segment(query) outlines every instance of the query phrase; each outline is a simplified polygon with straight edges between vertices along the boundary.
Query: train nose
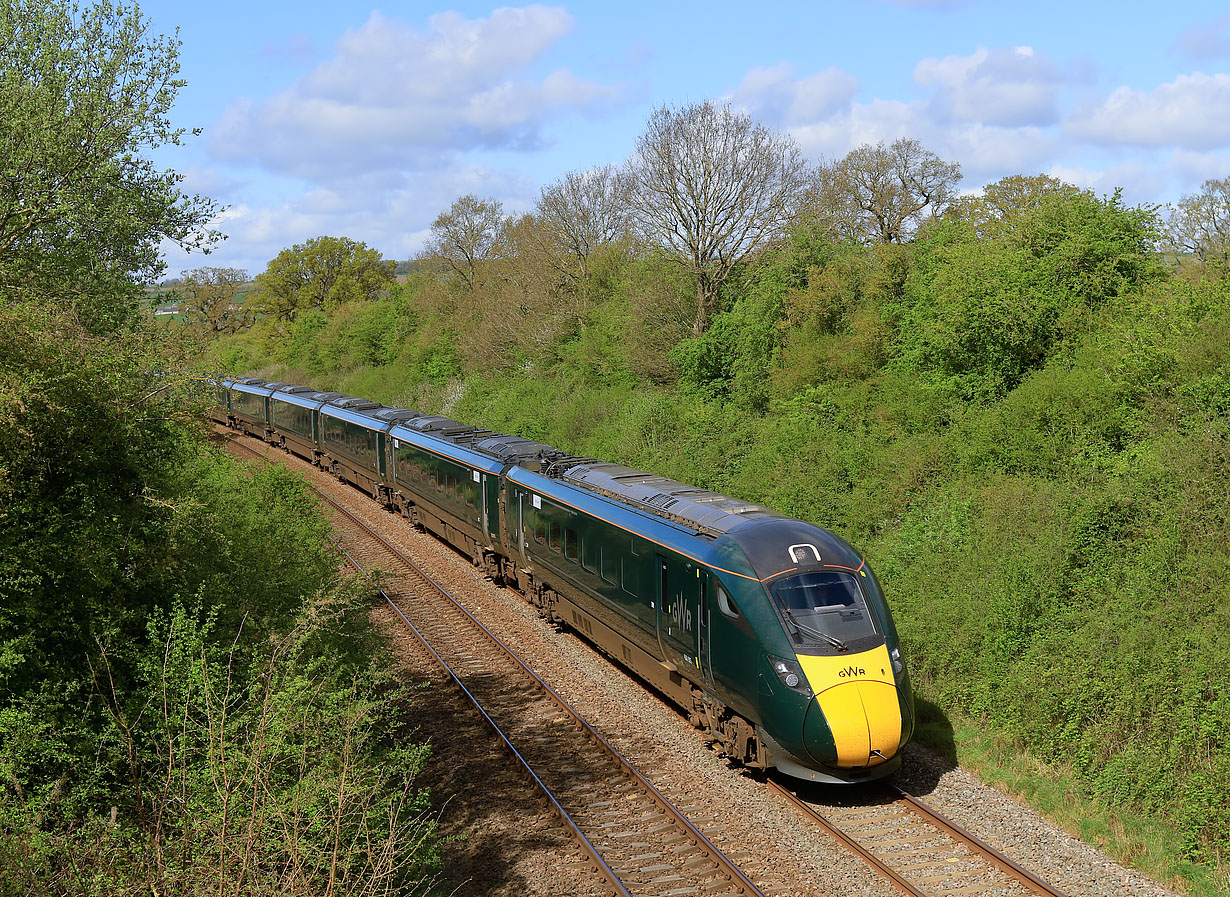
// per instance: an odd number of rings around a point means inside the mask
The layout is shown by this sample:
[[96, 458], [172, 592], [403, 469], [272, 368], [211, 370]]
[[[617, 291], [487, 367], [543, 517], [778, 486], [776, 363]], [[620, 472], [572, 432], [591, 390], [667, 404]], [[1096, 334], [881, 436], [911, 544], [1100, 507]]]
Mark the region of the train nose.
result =
[[833, 686], [817, 696], [809, 705], [804, 721], [804, 743], [810, 755], [819, 763], [840, 767], [860, 767], [873, 766], [886, 761], [896, 754], [900, 746], [901, 720], [897, 693], [894, 686], [874, 681], [856, 681]]
[[901, 708], [886, 648], [882, 647], [851, 657], [799, 657], [815, 696], [804, 717], [804, 743], [811, 757], [821, 764], [840, 767], [860, 767], [875, 766], [895, 756], [900, 747], [902, 730]]

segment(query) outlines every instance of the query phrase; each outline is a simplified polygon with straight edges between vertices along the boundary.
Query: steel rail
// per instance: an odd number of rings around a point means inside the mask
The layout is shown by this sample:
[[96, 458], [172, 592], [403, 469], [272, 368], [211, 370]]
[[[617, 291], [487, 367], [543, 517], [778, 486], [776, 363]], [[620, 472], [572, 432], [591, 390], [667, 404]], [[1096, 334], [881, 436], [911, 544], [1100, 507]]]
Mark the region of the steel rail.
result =
[[814, 808], [801, 799], [793, 792], [772, 778], [765, 779], [769, 788], [783, 798], [793, 807], [804, 814], [857, 856], [861, 858], [876, 871], [892, 882], [898, 889], [912, 897], [930, 897], [927, 893], [919, 890], [897, 872], [875, 853], [836, 826]]
[[[762, 891], [637, 769], [561, 696], [539, 676], [502, 640], [473, 615], [416, 563], [337, 501], [309, 481], [309, 486], [321, 497], [387, 550], [458, 610], [514, 663], [615, 762], [640, 790], [651, 798], [717, 865], [735, 887], [752, 897], [766, 897]], [[257, 456], [268, 459], [268, 452], [259, 452], [227, 433], [228, 440]], [[386, 600], [418, 636], [422, 637], [400, 608], [386, 595]], [[500, 732], [501, 737], [512, 748], [511, 742]], [[479, 706], [491, 725], [496, 725]], [[450, 675], [461, 685], [455, 674]], [[467, 696], [475, 700], [467, 690]]]
[[[888, 785], [897, 803], [925, 821], [929, 825], [953, 838], [956, 842], [972, 849], [974, 855], [988, 862], [1026, 889], [1043, 897], [1066, 897], [1063, 893], [1008, 858], [995, 848], [954, 822], [944, 817], [918, 799], [894, 785]], [[863, 843], [848, 834], [787, 787], [772, 779], [766, 779], [766, 784], [793, 807], [805, 815], [894, 884], [900, 891], [913, 897], [929, 897], [928, 892], [921, 890], [898, 872], [884, 859]]]
[[979, 855], [988, 860], [1032, 891], [1044, 897], [1065, 897], [1064, 893], [1060, 891], [1011, 860], [995, 848], [954, 822], [941, 815], [912, 795], [895, 786], [891, 786], [896, 792], [899, 799], [905, 806], [928, 822], [959, 840], [967, 843], [975, 848]]

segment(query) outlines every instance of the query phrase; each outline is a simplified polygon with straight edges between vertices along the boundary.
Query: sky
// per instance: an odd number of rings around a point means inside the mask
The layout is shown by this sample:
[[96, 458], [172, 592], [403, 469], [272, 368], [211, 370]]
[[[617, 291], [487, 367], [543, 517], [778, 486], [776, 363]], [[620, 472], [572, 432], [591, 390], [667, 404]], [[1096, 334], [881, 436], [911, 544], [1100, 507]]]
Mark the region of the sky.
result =
[[1230, 177], [1230, 10], [1223, 1], [1189, 0], [1171, 5], [1141, 0], [837, 0], [684, 3], [644, 0], [497, 7], [481, 3], [389, 2], [377, 7], [357, 3], [147, 0], [139, 6], [156, 33], [180, 35], [182, 88], [172, 121], [202, 133], [156, 153], [155, 162], [185, 175], [183, 190], [211, 197], [225, 207], [213, 224], [228, 237], [209, 257], [165, 246], [169, 276], [202, 265], [242, 268], [255, 276], [281, 250], [322, 234], [362, 241], [391, 259], [409, 259], [422, 248], [434, 218], [466, 192], [501, 201], [508, 213], [531, 211], [542, 188], [568, 173], [626, 160], [653, 109], [716, 99], [792, 136], [810, 161], [836, 160], [860, 145], [909, 137], [962, 169], [966, 193], [1008, 175], [1045, 173], [1106, 196], [1119, 188], [1129, 204], [1168, 203], [1199, 190], [1205, 179]]

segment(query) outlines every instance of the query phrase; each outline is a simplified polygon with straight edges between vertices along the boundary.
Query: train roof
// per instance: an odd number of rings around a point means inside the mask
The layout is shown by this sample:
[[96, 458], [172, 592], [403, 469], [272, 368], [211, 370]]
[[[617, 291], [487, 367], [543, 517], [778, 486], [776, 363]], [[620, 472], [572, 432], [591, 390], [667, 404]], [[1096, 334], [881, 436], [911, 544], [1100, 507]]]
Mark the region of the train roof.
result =
[[[541, 442], [482, 429], [442, 415], [423, 414], [407, 409], [391, 408], [372, 401], [330, 392], [311, 393], [309, 399], [322, 403], [321, 410], [344, 409], [372, 421], [415, 432], [494, 459], [505, 465], [514, 465], [606, 497], [674, 523], [708, 538], [718, 538], [750, 520], [791, 520], [769, 508], [639, 470], [591, 458], [572, 455]], [[253, 377], [234, 382], [263, 383]], [[283, 384], [269, 384], [289, 392]]]
[[666, 478], [608, 462], [590, 461], [568, 467], [560, 476], [562, 480], [613, 498], [683, 525], [699, 533], [716, 537], [728, 532], [736, 526], [750, 519], [781, 518], [785, 516], [764, 507]]

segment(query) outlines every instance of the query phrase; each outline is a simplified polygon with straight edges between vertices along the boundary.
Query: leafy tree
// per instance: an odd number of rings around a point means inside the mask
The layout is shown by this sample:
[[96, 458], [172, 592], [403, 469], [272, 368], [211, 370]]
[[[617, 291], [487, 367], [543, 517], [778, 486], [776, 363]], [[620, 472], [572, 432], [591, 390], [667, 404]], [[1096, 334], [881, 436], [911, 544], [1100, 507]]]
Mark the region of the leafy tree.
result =
[[961, 173], [959, 164], [945, 162], [914, 139], [901, 138], [887, 146], [883, 143], [858, 147], [841, 160], [820, 166], [812, 189], [811, 204], [819, 215], [827, 219], [833, 231], [842, 237], [863, 242], [901, 243], [911, 239], [919, 225], [932, 216], [942, 214], [954, 197]]
[[255, 310], [272, 316], [280, 322], [293, 322], [300, 311], [313, 308], [329, 311], [347, 302], [374, 299], [394, 282], [395, 262], [383, 260], [378, 251], [350, 239], [321, 236], [284, 250], [269, 262], [265, 272], [256, 278], [250, 302]]
[[1024, 375], [1042, 366], [1061, 341], [1088, 326], [1093, 311], [1140, 288], [1161, 274], [1152, 250], [1157, 231], [1153, 210], [1125, 207], [1118, 193], [1103, 199], [1090, 192], [1056, 190], [1043, 197], [1033, 209], [1015, 214], [1013, 226], [982, 238], [968, 221], [946, 221], [930, 229], [918, 240], [914, 271], [898, 308], [896, 348], [900, 363], [948, 382], [967, 399], [997, 398], [1018, 384]]
[[945, 217], [969, 222], [981, 233], [989, 233], [1000, 227], [1009, 227], [1022, 215], [1038, 209], [1049, 197], [1058, 196], [1072, 197], [1080, 192], [1077, 187], [1047, 175], [1024, 176], [1012, 174], [984, 187], [981, 194], [957, 198], [945, 212]]
[[1222, 273], [1230, 271], [1230, 177], [1220, 179], [1209, 179], [1204, 182], [1201, 192], [1184, 196], [1171, 210], [1166, 229], [1167, 242], [1178, 252], [1193, 254], [1202, 263]]
[[720, 290], [735, 268], [757, 248], [783, 234], [794, 216], [796, 201], [806, 182], [807, 167], [791, 137], [775, 134], [748, 116], [709, 102], [672, 109], [665, 106], [653, 111], [629, 166], [632, 180], [631, 207], [644, 234], [664, 245], [695, 280], [696, 313], [693, 331], [698, 335], [706, 330]]
[[501, 202], [493, 200], [481, 199], [472, 193], [459, 198], [435, 219], [431, 227], [431, 236], [426, 252], [444, 260], [452, 271], [460, 277], [468, 290], [472, 291], [480, 284], [486, 264], [498, 256], [501, 239], [506, 222]]
[[114, 328], [130, 317], [140, 296], [139, 282], [154, 281], [165, 267], [158, 248], [164, 238], [187, 248], [207, 248], [220, 236], [205, 226], [218, 209], [210, 200], [180, 192], [181, 174], [159, 170], [145, 155], [163, 145], [180, 143], [185, 131], [170, 126], [167, 114], [180, 87], [177, 39], [151, 35], [148, 22], [135, 7], [115, 6], [106, 0], [85, 8], [20, 0], [0, 0], [0, 233], [0, 287], [12, 297], [74, 304], [95, 328]]
[[190, 332], [201, 338], [210, 338], [218, 335], [235, 333], [251, 325], [251, 313], [240, 303], [240, 291], [250, 281], [247, 272], [236, 268], [201, 267], [184, 273], [175, 289], [183, 319]]

